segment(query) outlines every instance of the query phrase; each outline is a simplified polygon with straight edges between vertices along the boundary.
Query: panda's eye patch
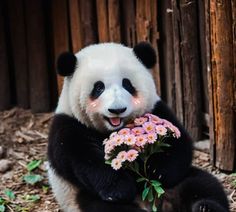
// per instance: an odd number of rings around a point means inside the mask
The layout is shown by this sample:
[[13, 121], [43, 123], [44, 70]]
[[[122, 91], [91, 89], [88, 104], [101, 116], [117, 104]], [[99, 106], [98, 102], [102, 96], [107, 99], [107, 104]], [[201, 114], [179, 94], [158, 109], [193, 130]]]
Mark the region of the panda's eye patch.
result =
[[92, 99], [93, 98], [95, 99], [97, 98], [102, 94], [105, 89], [105, 86], [103, 82], [101, 81], [96, 81], [98, 82], [94, 83], [94, 86], [92, 91], [90, 95]]
[[123, 89], [124, 87], [131, 95], [135, 96], [137, 94], [136, 90], [133, 86], [130, 80], [126, 78], [124, 78], [122, 82]]

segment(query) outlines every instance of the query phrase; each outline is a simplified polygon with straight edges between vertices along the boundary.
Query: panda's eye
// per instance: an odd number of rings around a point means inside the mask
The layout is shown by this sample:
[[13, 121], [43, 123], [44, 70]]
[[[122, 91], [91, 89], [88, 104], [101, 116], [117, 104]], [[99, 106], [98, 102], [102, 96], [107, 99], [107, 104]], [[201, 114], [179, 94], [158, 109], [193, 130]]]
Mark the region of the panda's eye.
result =
[[94, 83], [94, 86], [92, 91], [90, 95], [92, 99], [93, 98], [95, 99], [97, 98], [102, 94], [105, 89], [105, 86], [103, 82], [101, 81], [96, 81], [98, 82]]
[[137, 94], [136, 90], [133, 86], [129, 79], [125, 78], [124, 78], [122, 82], [122, 85], [131, 95], [135, 96]]

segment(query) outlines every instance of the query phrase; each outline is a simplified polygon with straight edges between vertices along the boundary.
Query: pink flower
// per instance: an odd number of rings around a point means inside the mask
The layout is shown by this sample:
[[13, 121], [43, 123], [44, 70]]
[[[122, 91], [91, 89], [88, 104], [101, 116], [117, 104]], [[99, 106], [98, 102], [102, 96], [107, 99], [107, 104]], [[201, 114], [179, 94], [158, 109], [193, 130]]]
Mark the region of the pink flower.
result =
[[136, 143], [135, 143], [137, 146], [142, 147], [147, 143], [147, 136], [145, 135], [140, 135], [136, 137]]
[[167, 120], [165, 119], [163, 119], [163, 125], [166, 126], [173, 126], [173, 124]]
[[134, 133], [136, 135], [140, 135], [145, 133], [144, 129], [141, 127], [136, 127], [131, 130], [133, 134]]
[[127, 154], [127, 160], [130, 162], [134, 161], [138, 156], [138, 151], [133, 149], [132, 149], [128, 151]]
[[115, 146], [119, 146], [124, 143], [125, 139], [124, 140], [125, 137], [121, 135], [117, 135], [119, 134], [115, 135], [112, 139], [112, 141], [113, 141]]
[[105, 140], [104, 138], [103, 145], [104, 145], [108, 142], [108, 138], [106, 138]]
[[153, 144], [157, 139], [157, 134], [155, 133], [151, 133], [147, 134], [147, 141], [149, 144]]
[[117, 132], [112, 132], [114, 133], [111, 133], [109, 138], [112, 138], [117, 135]]
[[124, 162], [127, 158], [127, 152], [126, 151], [122, 151], [118, 153], [117, 158], [118, 159], [122, 161], [120, 162]]
[[104, 160], [109, 160], [111, 158], [109, 154], [105, 154], [104, 158], [106, 159]]
[[114, 148], [115, 146], [113, 141], [112, 140], [108, 140], [105, 145], [105, 151], [104, 149], [105, 153], [105, 154], [109, 154]]
[[112, 160], [111, 165], [113, 169], [117, 170], [121, 168], [122, 166], [122, 161], [116, 158]]
[[162, 125], [157, 125], [156, 128], [156, 133], [163, 136], [166, 135], [167, 131], [166, 127], [165, 127]]
[[125, 136], [124, 143], [128, 145], [134, 145], [136, 141], [136, 137], [132, 134], [129, 134]]
[[151, 118], [153, 114], [149, 113], [147, 113], [143, 116], [146, 117], [149, 119], [151, 119]]
[[167, 120], [163, 120], [164, 124], [162, 125], [168, 128], [173, 132], [175, 137], [178, 138], [181, 136], [181, 133], [178, 128], [173, 125], [172, 123]]
[[174, 133], [174, 137], [179, 138], [181, 135], [181, 133], [178, 128], [173, 125], [172, 126], [168, 126], [169, 129]]
[[138, 126], [142, 126], [147, 120], [147, 118], [145, 117], [139, 117], [141, 118], [136, 118], [134, 121], [135, 125]]
[[150, 122], [147, 122], [143, 124], [143, 127], [146, 132], [149, 133], [155, 132], [156, 125], [154, 123]]
[[157, 124], [162, 124], [163, 123], [163, 119], [159, 118], [159, 117], [152, 114], [150, 115], [150, 119], [149, 119], [152, 123]]
[[130, 129], [128, 128], [124, 128], [122, 129], [117, 133], [120, 135], [124, 135], [124, 136], [129, 134], [130, 133]]

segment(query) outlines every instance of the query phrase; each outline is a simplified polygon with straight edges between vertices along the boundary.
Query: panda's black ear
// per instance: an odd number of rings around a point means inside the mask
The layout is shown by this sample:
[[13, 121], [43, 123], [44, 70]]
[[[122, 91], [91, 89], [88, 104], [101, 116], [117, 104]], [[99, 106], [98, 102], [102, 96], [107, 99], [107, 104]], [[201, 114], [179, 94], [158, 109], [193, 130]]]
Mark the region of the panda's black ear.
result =
[[136, 56], [143, 64], [146, 68], [150, 69], [154, 67], [157, 61], [156, 58], [156, 53], [153, 47], [147, 42], [141, 42], [134, 46], [133, 51]]
[[73, 53], [68, 52], [64, 52], [58, 57], [57, 64], [57, 71], [59, 75], [64, 76], [69, 76], [73, 74], [75, 70], [77, 61], [77, 59]]

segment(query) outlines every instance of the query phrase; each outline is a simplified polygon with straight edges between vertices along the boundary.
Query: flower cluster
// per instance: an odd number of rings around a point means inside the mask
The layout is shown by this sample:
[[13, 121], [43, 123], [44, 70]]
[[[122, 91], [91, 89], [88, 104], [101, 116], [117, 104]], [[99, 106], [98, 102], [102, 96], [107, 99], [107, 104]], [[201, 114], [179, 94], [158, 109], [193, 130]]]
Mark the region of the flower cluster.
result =
[[104, 140], [105, 150], [105, 160], [110, 162], [113, 169], [117, 170], [121, 168], [124, 163], [129, 163], [135, 161], [139, 155], [145, 151], [151, 145], [156, 145], [158, 148], [158, 142], [160, 145], [165, 137], [173, 137], [180, 138], [180, 132], [177, 127], [176, 127], [170, 122], [164, 119], [159, 118], [159, 117], [152, 114], [146, 114], [143, 116], [135, 119], [133, 123], [117, 132], [113, 132], [108, 139]]

